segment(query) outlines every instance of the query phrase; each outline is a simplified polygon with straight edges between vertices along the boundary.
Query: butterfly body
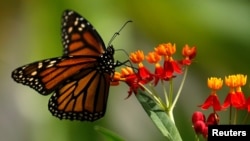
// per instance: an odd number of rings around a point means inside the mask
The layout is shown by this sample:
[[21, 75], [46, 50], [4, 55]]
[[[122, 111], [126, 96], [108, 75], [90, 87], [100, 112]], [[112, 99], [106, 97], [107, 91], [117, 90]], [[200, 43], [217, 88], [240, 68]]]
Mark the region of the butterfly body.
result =
[[58, 57], [39, 61], [18, 68], [12, 72], [12, 78], [17, 82], [29, 86], [38, 92], [43, 95], [47, 95], [53, 92], [48, 104], [49, 110], [53, 115], [61, 119], [94, 121], [104, 116], [106, 109], [107, 102], [111, 78], [118, 64], [115, 63], [113, 58], [114, 50], [111, 45], [106, 48], [100, 36], [89, 22], [77, 13], [70, 10], [66, 10], [63, 15], [62, 28], [62, 41], [64, 49], [62, 57]]

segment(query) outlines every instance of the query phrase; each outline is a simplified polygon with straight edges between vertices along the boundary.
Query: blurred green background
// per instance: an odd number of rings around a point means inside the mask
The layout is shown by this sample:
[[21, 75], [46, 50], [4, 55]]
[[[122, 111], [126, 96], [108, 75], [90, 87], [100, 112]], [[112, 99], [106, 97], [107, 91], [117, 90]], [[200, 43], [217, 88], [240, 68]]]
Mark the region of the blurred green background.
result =
[[[93, 129], [96, 124], [114, 131], [123, 137], [126, 141], [136, 141], [141, 140], [146, 141], [159, 140], [164, 140], [161, 134], [148, 118], [146, 114], [133, 96], [126, 100], [128, 88], [125, 84], [118, 87], [111, 87], [106, 115], [104, 118], [94, 123], [84, 122], [61, 121], [51, 115], [47, 108], [49, 96], [45, 97], [38, 94], [31, 88], [15, 83], [11, 78], [11, 71], [20, 66], [34, 61], [62, 55], [61, 32], [61, 16], [64, 9], [72, 9], [78, 12], [85, 17], [94, 25], [106, 44], [108, 43], [112, 36], [123, 24], [126, 20], [133, 20], [134, 22], [126, 26], [118, 37], [114, 40], [113, 44], [116, 49], [123, 49], [130, 52], [140, 49], [147, 51], [152, 50], [157, 44], [168, 42], [176, 43], [177, 47], [177, 51], [180, 55], [181, 48], [186, 44], [197, 47], [198, 53], [195, 63], [191, 67], [182, 94], [174, 112], [177, 126], [184, 141], [189, 140], [194, 140], [194, 133], [191, 126], [191, 115], [195, 111], [200, 109], [196, 107], [203, 102], [210, 92], [206, 85], [207, 77], [215, 76], [224, 78], [225, 75], [240, 73], [250, 75], [250, 0], [177, 0], [173, 1], [169, 0], [142, 1], [122, 0], [108, 0], [104, 1], [93, 0], [89, 1], [85, 0], [38, 0], [34, 1], [28, 0], [13, 0], [3, 1], [0, 2], [0, 62], [1, 66], [0, 73], [1, 82], [0, 87], [0, 141], [7, 141], [83, 141], [87, 140], [96, 141], [104, 140], [103, 136]], [[128, 58], [121, 52], [116, 52], [115, 59], [122, 61]], [[227, 123], [227, 111], [218, 113], [221, 117], [221, 123]], [[223, 101], [228, 89], [224, 88], [219, 93], [219, 98]], [[249, 82], [243, 90], [249, 96]], [[205, 111], [208, 115], [211, 110]], [[178, 80], [176, 84], [178, 87]]]

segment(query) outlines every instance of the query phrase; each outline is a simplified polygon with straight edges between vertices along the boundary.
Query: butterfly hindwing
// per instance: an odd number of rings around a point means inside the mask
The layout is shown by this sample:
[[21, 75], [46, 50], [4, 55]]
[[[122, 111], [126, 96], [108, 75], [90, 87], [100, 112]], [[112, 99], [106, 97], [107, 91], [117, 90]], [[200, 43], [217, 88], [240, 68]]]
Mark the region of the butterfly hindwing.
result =
[[78, 76], [72, 77], [66, 81], [58, 88], [52, 96], [49, 101], [49, 109], [51, 113], [61, 119], [80, 120], [94, 121], [104, 116], [106, 110], [106, 106], [108, 97], [110, 77], [107, 73], [103, 75], [96, 70], [90, 69], [89, 68], [79, 73], [81, 77], [79, 80]]

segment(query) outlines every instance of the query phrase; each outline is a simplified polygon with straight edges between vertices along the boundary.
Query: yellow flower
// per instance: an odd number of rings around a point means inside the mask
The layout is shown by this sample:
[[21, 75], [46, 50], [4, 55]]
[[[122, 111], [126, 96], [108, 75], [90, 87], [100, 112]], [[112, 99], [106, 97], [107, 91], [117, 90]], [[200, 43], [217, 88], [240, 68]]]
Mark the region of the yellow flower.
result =
[[209, 80], [207, 82], [209, 83], [207, 83], [209, 88], [213, 90], [217, 90], [221, 89], [221, 88], [223, 84], [223, 80], [220, 78], [212, 77], [207, 79]]
[[247, 76], [245, 74], [245, 76], [242, 74], [238, 74], [236, 75], [237, 79], [237, 85], [240, 86], [244, 86], [245, 85], [247, 80]]
[[126, 77], [126, 76], [134, 74], [134, 72], [132, 68], [130, 67], [124, 67], [126, 68], [121, 68], [121, 77]]
[[129, 57], [130, 59], [133, 63], [137, 64], [141, 63], [144, 59], [144, 54], [142, 50], [137, 50], [139, 51], [133, 52], [131, 53]]
[[183, 47], [182, 51], [182, 55], [189, 58], [190, 60], [194, 58], [196, 55], [196, 47], [189, 47], [187, 44]]
[[163, 56], [169, 56], [173, 55], [176, 51], [176, 47], [174, 43], [173, 45], [170, 43], [164, 43], [166, 44], [161, 44], [156, 47], [155, 50], [156, 53]]
[[158, 63], [161, 59], [161, 56], [155, 52], [149, 52], [147, 56], [146, 57], [147, 61], [150, 63], [154, 64]]
[[245, 74], [245, 76], [241, 74], [236, 74], [238, 75], [230, 75], [226, 77], [225, 78], [225, 82], [228, 87], [232, 87], [233, 88], [243, 86], [245, 85], [247, 80], [247, 76]]

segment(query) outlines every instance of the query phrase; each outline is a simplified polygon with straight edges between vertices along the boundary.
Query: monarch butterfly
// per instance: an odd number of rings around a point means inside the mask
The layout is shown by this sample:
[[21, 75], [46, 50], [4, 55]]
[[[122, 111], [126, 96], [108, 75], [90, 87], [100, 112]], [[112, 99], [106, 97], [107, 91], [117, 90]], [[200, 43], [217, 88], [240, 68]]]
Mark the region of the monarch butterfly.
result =
[[70, 10], [65, 10], [62, 17], [62, 42], [64, 49], [62, 57], [53, 58], [39, 61], [17, 68], [12, 73], [12, 77], [16, 82], [27, 85], [43, 95], [47, 95], [54, 92], [49, 100], [48, 108], [52, 115], [60, 119], [79, 120], [94, 121], [104, 116], [106, 109], [109, 90], [111, 78], [114, 72], [116, 67], [121, 65], [121, 63], [115, 62], [113, 57], [114, 53], [114, 47], [111, 45], [106, 48], [102, 39], [92, 25], [83, 17], [74, 11]]

